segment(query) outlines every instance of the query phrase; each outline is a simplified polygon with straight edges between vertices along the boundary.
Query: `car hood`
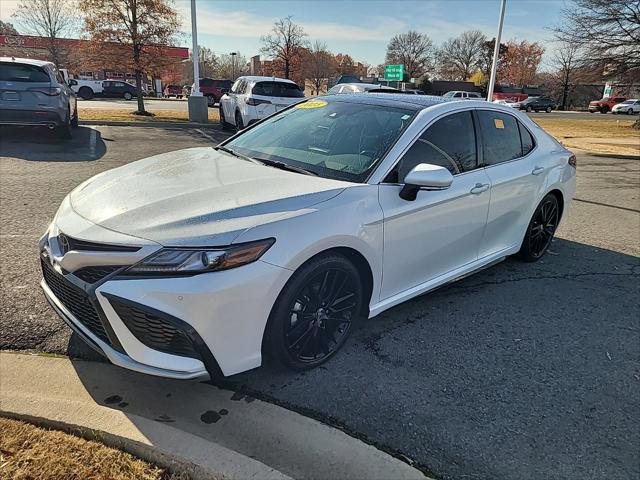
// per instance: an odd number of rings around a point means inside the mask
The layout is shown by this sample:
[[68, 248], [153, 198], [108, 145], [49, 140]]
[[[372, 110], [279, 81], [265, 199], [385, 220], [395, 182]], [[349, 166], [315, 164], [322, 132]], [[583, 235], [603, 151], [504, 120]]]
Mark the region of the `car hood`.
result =
[[206, 147], [176, 151], [148, 158], [99, 174], [77, 187], [70, 195], [71, 206], [75, 212], [88, 220], [111, 230], [173, 246], [213, 246], [230, 244], [244, 231], [254, 226], [297, 214], [342, 192], [350, 183], [291, 172], [250, 162]]

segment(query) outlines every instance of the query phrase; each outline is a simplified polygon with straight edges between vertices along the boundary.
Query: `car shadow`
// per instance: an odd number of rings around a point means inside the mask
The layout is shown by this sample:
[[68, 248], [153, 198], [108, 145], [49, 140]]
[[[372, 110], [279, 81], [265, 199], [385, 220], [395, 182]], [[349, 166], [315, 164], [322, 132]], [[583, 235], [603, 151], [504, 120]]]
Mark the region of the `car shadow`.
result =
[[0, 126], [0, 156], [16, 158], [31, 161], [41, 161], [70, 162], [93, 161], [102, 158], [106, 152], [105, 140], [99, 130], [81, 126], [72, 130], [72, 138], [67, 140], [59, 138], [55, 132], [43, 127], [26, 127]]
[[[640, 429], [640, 416], [630, 414], [630, 399], [640, 397], [638, 374], [640, 258], [571, 241], [556, 239], [545, 257], [533, 265], [512, 259], [395, 307], [370, 320], [361, 323], [341, 352], [325, 365], [307, 372], [288, 371], [271, 363], [249, 372], [207, 382], [208, 391], [201, 382], [185, 382], [152, 377], [112, 367], [105, 382], [105, 373], [86, 362], [73, 360], [78, 376], [98, 404], [163, 421], [162, 410], [171, 408], [170, 419], [201, 435], [202, 397], [222, 389], [236, 390], [240, 398], [247, 396], [276, 403], [340, 428], [377, 446], [406, 455], [426, 471], [456, 479], [472, 474], [480, 478], [552, 478], [561, 471], [564, 478], [585, 478], [596, 469], [602, 478], [624, 478], [639, 474], [634, 442]], [[198, 391], [175, 408], [180, 392]], [[224, 420], [216, 428], [225, 429]]]

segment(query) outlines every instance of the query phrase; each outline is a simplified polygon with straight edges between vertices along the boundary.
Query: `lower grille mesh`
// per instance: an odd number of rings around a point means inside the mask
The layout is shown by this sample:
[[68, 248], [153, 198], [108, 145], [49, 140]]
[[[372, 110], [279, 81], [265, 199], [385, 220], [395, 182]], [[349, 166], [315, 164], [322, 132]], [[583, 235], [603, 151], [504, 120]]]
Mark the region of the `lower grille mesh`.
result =
[[80, 288], [76, 286], [66, 279], [62, 275], [55, 271], [49, 263], [41, 258], [41, 263], [44, 279], [46, 283], [56, 297], [81, 323], [100, 339], [109, 344], [110, 344], [107, 334], [95, 308], [91, 303], [87, 294]]
[[190, 357], [195, 358], [200, 358], [187, 334], [160, 316], [152, 314], [127, 304], [122, 303], [111, 297], [110, 302], [116, 312], [122, 321], [138, 340], [149, 348], [170, 354]]

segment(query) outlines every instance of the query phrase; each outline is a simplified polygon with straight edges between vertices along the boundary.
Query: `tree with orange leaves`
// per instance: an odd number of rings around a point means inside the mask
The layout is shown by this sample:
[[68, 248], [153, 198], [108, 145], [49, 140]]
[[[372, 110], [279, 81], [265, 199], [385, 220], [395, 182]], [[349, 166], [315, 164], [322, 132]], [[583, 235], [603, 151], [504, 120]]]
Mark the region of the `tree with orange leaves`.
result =
[[537, 73], [545, 48], [536, 42], [531, 43], [526, 41], [517, 42], [513, 40], [506, 43], [507, 49], [498, 70], [498, 81], [503, 84], [510, 84], [519, 86], [523, 86], [537, 83]]
[[[135, 72], [138, 108], [136, 114], [149, 115], [144, 106], [142, 83], [142, 76], [159, 56], [161, 46], [170, 44], [177, 33], [180, 25], [179, 15], [169, 0], [79, 0], [79, 7], [84, 17], [84, 28], [96, 45], [116, 44], [115, 53], [121, 56], [121, 64], [131, 66]], [[111, 52], [103, 52], [106, 56]]]

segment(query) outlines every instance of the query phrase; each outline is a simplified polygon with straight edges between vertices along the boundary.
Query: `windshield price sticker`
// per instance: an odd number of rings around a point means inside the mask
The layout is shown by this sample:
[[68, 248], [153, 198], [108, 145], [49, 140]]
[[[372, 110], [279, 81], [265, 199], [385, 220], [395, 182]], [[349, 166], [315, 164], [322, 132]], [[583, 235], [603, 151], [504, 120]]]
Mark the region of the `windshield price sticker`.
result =
[[494, 122], [495, 128], [500, 129], [504, 129], [504, 121], [501, 119], [494, 119]]
[[327, 102], [322, 100], [311, 100], [306, 102], [298, 104], [295, 108], [302, 109], [306, 109], [319, 108], [323, 107], [327, 105]]

